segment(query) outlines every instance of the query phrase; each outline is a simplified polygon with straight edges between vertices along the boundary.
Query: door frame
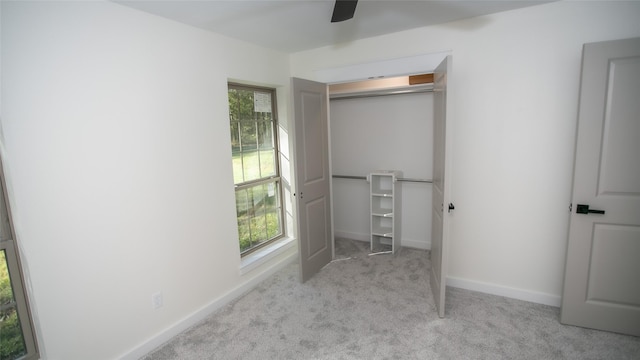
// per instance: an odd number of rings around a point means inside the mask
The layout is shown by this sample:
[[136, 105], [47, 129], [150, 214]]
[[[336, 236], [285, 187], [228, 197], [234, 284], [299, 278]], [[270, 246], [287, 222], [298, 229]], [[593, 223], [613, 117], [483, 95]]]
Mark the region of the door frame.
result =
[[[362, 63], [353, 65], [324, 69], [315, 70], [315, 81], [324, 82], [328, 86], [336, 84], [340, 84], [370, 80], [370, 78], [406, 76], [417, 74], [428, 74], [433, 73], [438, 65], [448, 56], [452, 55], [452, 50], [447, 50], [408, 57], [404, 57], [372, 62]], [[334, 247], [333, 257], [335, 260], [335, 232], [332, 213], [332, 228], [334, 232]], [[331, 119], [330, 115], [328, 119], [329, 141], [331, 141], [330, 135]], [[329, 154], [331, 157], [331, 146], [329, 146]], [[452, 110], [448, 109], [449, 118]], [[331, 193], [333, 197], [333, 188], [331, 188]]]
[[[328, 90], [328, 85], [350, 82], [364, 81], [371, 77], [383, 77], [404, 76], [419, 73], [433, 73], [438, 65], [445, 59], [452, 54], [452, 51], [442, 51], [410, 57], [399, 58], [382, 61], [358, 64], [345, 67], [322, 69], [315, 72], [316, 82], [323, 82], [327, 87], [327, 123], [329, 163], [329, 170], [332, 177], [331, 148], [331, 131], [330, 104]], [[294, 154], [292, 175], [294, 192], [297, 192], [298, 186], [295, 179], [295, 167], [297, 163], [295, 153], [295, 114], [293, 100], [293, 86], [291, 86], [291, 103], [289, 107], [291, 116], [289, 130], [294, 136], [290, 144], [291, 153]], [[331, 260], [335, 259], [335, 234], [333, 210], [332, 208], [330, 217], [331, 225]], [[297, 199], [293, 199], [294, 219], [294, 228], [298, 238], [298, 208]], [[330, 188], [331, 206], [333, 206], [333, 183], [331, 179]], [[451, 176], [448, 176], [448, 189], [450, 189]], [[452, 141], [447, 141], [447, 147], [451, 146]], [[451, 117], [450, 106], [447, 115]], [[447, 151], [447, 159], [452, 154]]]

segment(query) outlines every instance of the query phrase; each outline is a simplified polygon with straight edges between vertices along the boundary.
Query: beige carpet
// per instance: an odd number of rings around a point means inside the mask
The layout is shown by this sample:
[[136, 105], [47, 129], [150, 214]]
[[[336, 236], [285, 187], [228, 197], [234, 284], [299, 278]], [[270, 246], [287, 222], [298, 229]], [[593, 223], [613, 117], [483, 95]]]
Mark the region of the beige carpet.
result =
[[398, 255], [368, 256], [368, 243], [339, 239], [336, 251], [340, 260], [331, 263], [305, 284], [299, 284], [297, 264], [287, 267], [242, 297], [148, 355], [144, 360], [193, 359], [582, 359], [640, 359], [640, 338], [560, 325], [558, 308], [452, 288], [447, 289], [446, 319], [438, 319], [428, 283], [430, 265], [428, 252], [404, 248]]

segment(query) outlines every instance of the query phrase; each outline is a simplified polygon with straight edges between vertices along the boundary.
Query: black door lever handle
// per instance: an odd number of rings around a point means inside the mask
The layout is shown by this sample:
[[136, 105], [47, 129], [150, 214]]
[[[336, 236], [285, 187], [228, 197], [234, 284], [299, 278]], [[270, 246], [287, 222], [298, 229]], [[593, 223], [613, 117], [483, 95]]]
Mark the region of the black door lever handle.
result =
[[589, 205], [579, 204], [577, 206], [576, 213], [581, 214], [587, 214], [591, 213], [596, 214], [605, 214], [605, 210], [601, 210], [589, 209]]

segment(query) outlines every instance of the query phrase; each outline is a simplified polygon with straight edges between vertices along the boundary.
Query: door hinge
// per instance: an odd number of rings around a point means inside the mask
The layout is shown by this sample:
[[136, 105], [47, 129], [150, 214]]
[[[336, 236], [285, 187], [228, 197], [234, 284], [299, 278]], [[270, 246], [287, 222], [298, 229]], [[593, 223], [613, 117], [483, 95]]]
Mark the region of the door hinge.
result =
[[569, 211], [571, 214], [572, 210], [572, 203], [570, 203], [569, 207]]

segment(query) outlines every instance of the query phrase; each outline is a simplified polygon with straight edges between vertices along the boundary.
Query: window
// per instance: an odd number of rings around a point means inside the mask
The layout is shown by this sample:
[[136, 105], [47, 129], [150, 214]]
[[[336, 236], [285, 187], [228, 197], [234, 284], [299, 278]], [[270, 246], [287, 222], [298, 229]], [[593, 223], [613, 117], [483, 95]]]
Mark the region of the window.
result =
[[28, 304], [24, 290], [21, 271], [18, 262], [18, 254], [15, 247], [14, 234], [11, 223], [9, 208], [4, 193], [4, 176], [0, 169], [0, 360], [35, 359], [39, 356], [37, 350]]
[[233, 169], [239, 239], [241, 254], [245, 255], [270, 243], [283, 236], [283, 214], [280, 171], [278, 161], [277, 123], [275, 93], [275, 89], [252, 87], [229, 83], [228, 90]]

